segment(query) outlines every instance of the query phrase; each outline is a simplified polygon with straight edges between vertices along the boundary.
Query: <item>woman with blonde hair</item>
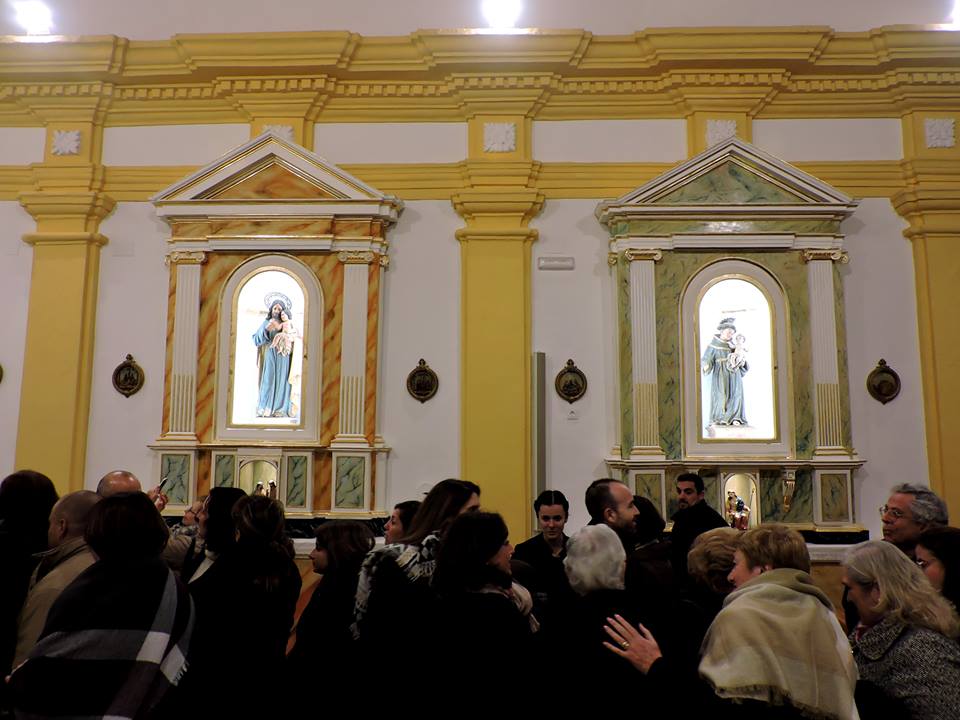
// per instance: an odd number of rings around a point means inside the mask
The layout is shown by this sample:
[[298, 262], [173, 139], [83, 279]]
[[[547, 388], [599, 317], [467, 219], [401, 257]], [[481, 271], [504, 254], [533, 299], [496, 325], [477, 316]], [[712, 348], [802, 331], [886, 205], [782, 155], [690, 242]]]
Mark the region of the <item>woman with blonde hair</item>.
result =
[[935, 590], [919, 568], [905, 555], [889, 542], [867, 541], [852, 548], [845, 559], [843, 583], [848, 590], [848, 597], [858, 610], [860, 620], [850, 637], [861, 678], [857, 696], [863, 718], [878, 717], [891, 718], [896, 716], [929, 720], [956, 718], [960, 707], [960, 650], [954, 640], [960, 633], [960, 622], [950, 604]]

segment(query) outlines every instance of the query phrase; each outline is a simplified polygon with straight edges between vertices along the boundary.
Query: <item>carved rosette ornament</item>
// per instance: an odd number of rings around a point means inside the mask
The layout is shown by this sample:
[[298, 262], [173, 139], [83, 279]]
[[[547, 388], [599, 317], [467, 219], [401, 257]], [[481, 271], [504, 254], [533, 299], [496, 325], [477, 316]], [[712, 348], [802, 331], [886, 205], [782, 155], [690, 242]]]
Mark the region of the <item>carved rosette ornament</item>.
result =
[[371, 251], [340, 251], [337, 255], [339, 261], [345, 264], [369, 264], [373, 262], [376, 254]]
[[55, 130], [53, 133], [51, 149], [52, 154], [58, 156], [78, 155], [80, 151], [81, 139], [81, 130]]
[[168, 266], [171, 264], [203, 264], [206, 259], [206, 252], [202, 251], [172, 251], [165, 256], [165, 265]]
[[849, 264], [849, 258], [848, 253], [842, 250], [834, 249], [824, 249], [820, 250], [804, 250], [802, 253], [803, 262], [820, 261], [828, 260], [833, 262], [837, 262], [841, 264]]
[[663, 258], [662, 251], [655, 249], [628, 249], [623, 253], [628, 262], [641, 261], [649, 261], [658, 262]]
[[607, 258], [608, 264], [612, 267], [617, 265], [619, 261], [619, 257], [618, 253], [614, 252], [609, 252]]

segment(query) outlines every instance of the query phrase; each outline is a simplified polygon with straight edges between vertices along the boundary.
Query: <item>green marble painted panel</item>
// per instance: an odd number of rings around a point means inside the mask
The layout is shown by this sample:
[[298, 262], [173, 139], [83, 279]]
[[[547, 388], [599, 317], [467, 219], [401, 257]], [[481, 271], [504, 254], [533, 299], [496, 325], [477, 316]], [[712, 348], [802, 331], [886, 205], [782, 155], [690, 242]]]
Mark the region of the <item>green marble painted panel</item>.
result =
[[660, 442], [667, 459], [679, 459], [682, 455], [681, 430], [682, 406], [682, 394], [680, 378], [680, 320], [679, 316], [680, 292], [691, 272], [693, 255], [673, 252], [664, 254], [663, 260], [655, 266], [655, 293], [657, 356], [657, 370]]
[[697, 177], [681, 187], [657, 199], [654, 204], [805, 204], [804, 199], [776, 185], [737, 163], [728, 161]]
[[700, 473], [704, 483], [705, 500], [710, 507], [722, 514], [722, 508], [719, 499], [719, 478], [718, 473], [714, 470], [703, 469]]
[[632, 329], [630, 319], [630, 291], [629, 264], [624, 257], [620, 255], [616, 270], [618, 305], [619, 388], [621, 421], [621, 457], [625, 459], [629, 457], [630, 451], [634, 444], [633, 376], [632, 371]]
[[214, 471], [214, 487], [233, 487], [235, 484], [235, 457], [231, 455], [216, 455]]
[[844, 474], [825, 473], [820, 475], [821, 489], [821, 515], [823, 520], [829, 522], [846, 522], [850, 521], [847, 488], [848, 476]]
[[660, 401], [660, 426], [662, 447], [669, 459], [678, 459], [682, 456], [681, 359], [680, 319], [681, 293], [690, 279], [709, 264], [726, 259], [741, 259], [758, 265], [778, 279], [784, 289], [788, 320], [787, 345], [792, 373], [792, 398], [779, 398], [780, 403], [792, 400], [794, 408], [794, 440], [798, 457], [811, 457], [813, 450], [812, 346], [809, 330], [809, 309], [806, 266], [797, 252], [708, 253], [696, 252], [666, 252], [656, 271], [657, 344], [658, 352], [658, 389]]
[[797, 472], [795, 490], [789, 512], [785, 512], [783, 506], [783, 482], [779, 472], [761, 472], [760, 493], [760, 503], [763, 522], [808, 523], [813, 522], [813, 508], [812, 475], [809, 470], [801, 470]]
[[841, 420], [841, 441], [844, 447], [852, 449], [853, 445], [852, 439], [849, 372], [846, 334], [844, 297], [840, 267], [840, 263], [834, 263], [835, 312], [836, 316], [838, 359]]
[[335, 498], [335, 507], [339, 509], [362, 509], [364, 496], [364, 469], [365, 457], [338, 457], [336, 463]]
[[289, 456], [287, 460], [286, 499], [286, 506], [289, 508], [302, 508], [306, 506], [306, 488], [307, 456]]
[[662, 499], [661, 478], [659, 474], [636, 473], [634, 476], [635, 480], [635, 494], [649, 499], [660, 512], [663, 508]]
[[[840, 230], [838, 221], [817, 219], [797, 220], [764, 219], [753, 217], [741, 217], [731, 216], [721, 220], [652, 218], [648, 219], [634, 219], [622, 222], [621, 235], [655, 236], [687, 233], [700, 234], [730, 234], [789, 233], [809, 235], [814, 234], [834, 235]], [[749, 215], [749, 208], [744, 208], [744, 215]]]
[[168, 503], [172, 505], [186, 505], [189, 501], [189, 487], [191, 454], [171, 454], [163, 453], [161, 457], [161, 478], [167, 479], [163, 492], [167, 495]]

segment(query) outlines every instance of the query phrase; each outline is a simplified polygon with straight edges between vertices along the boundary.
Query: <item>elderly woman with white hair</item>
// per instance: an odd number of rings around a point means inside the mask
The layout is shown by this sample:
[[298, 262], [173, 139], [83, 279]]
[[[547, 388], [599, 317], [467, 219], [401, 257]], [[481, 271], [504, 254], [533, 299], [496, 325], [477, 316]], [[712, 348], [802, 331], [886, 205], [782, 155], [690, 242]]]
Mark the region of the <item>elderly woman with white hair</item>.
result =
[[608, 617], [618, 614], [635, 622], [649, 620], [639, 617], [638, 608], [634, 607], [624, 588], [626, 556], [622, 543], [614, 530], [606, 525], [599, 524], [585, 527], [569, 539], [564, 566], [568, 580], [577, 597], [568, 606], [568, 611], [559, 626], [569, 663], [563, 674], [574, 679], [583, 687], [601, 687], [590, 682], [604, 683], [607, 687], [617, 687], [617, 680], [629, 681], [632, 687], [637, 681], [637, 675], [630, 666], [604, 650], [602, 643], [605, 637], [603, 627]]
[[960, 717], [960, 651], [955, 640], [960, 632], [960, 622], [952, 607], [932, 586], [917, 565], [888, 541], [868, 541], [852, 548], [844, 563], [843, 585], [848, 589], [848, 599], [856, 605], [860, 620], [850, 637], [861, 680], [858, 685], [857, 700], [863, 720], [903, 718], [930, 720], [946, 720]]

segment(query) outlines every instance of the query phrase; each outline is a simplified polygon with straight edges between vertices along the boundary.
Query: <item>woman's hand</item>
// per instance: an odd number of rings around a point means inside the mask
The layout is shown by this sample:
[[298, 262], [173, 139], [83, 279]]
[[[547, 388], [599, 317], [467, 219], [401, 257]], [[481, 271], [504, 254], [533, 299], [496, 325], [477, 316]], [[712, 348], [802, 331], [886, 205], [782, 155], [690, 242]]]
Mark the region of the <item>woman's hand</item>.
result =
[[607, 618], [609, 624], [604, 629], [615, 643], [603, 642], [604, 646], [618, 655], [626, 659], [640, 672], [647, 674], [654, 661], [662, 657], [658, 643], [649, 631], [642, 624], [638, 624], [638, 630], [634, 628], [618, 614], [612, 618]]

